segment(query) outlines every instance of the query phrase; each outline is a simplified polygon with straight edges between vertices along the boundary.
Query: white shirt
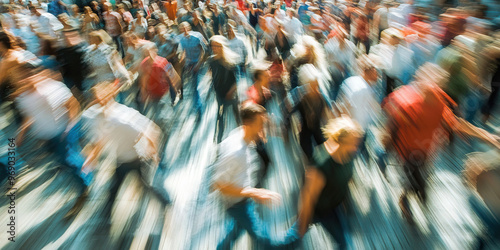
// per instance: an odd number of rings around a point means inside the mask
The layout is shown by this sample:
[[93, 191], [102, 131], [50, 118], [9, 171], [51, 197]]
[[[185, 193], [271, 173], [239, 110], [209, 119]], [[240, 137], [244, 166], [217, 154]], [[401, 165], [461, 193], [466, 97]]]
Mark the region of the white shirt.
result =
[[297, 41], [297, 37], [303, 35], [304, 33], [303, 25], [300, 21], [300, 20], [294, 17], [292, 18], [286, 17], [285, 20], [285, 31], [288, 33], [289, 37], [290, 38], [291, 38], [293, 42]]
[[247, 55], [247, 49], [243, 40], [237, 36], [236, 35], [234, 39], [228, 40], [228, 44], [231, 50], [239, 55], [240, 55], [239, 59], [237, 63], [240, 64], [244, 63]]
[[38, 26], [37, 31], [41, 33], [46, 35], [50, 35], [52, 37], [56, 37], [56, 33], [57, 33], [63, 29], [64, 27], [57, 18], [53, 15], [49, 13], [42, 13], [39, 17], [35, 16], [34, 15], [35, 25], [37, 25]]
[[110, 152], [115, 154], [119, 163], [124, 163], [131, 162], [138, 159], [141, 153], [145, 151], [140, 141], [143, 134], [153, 122], [141, 114], [136, 110], [115, 102], [108, 107], [104, 108], [98, 104], [92, 106], [82, 113], [82, 117], [86, 123], [90, 125], [89, 131], [91, 136], [91, 140], [95, 142], [99, 141], [106, 142], [106, 147]]
[[[256, 169], [252, 163], [256, 156], [254, 148], [249, 146], [244, 140], [244, 130], [240, 127], [233, 130], [227, 138], [219, 144], [219, 154], [218, 158], [214, 164], [215, 175], [214, 176], [214, 181], [226, 184], [230, 184], [242, 188], [255, 186], [255, 181], [252, 177]], [[242, 200], [244, 198], [234, 197], [224, 197], [225, 205], [229, 207]]]
[[354, 70], [352, 67], [353, 63], [351, 63], [355, 61], [355, 45], [349, 40], [345, 38], [345, 44], [343, 50], [340, 46], [339, 41], [335, 38], [331, 38], [333, 39], [329, 39], [325, 46], [326, 57], [329, 65], [329, 71], [332, 73], [339, 71], [335, 63], [342, 65], [349, 74], [354, 74]]
[[343, 102], [347, 104], [349, 113], [353, 119], [357, 121], [362, 127], [362, 128], [366, 130], [378, 113], [380, 109], [380, 105], [377, 101], [375, 94], [373, 90], [363, 78], [359, 76], [353, 76], [346, 79], [342, 84], [340, 91]]
[[51, 139], [63, 133], [68, 125], [69, 120], [68, 111], [66, 105], [72, 95], [71, 91], [61, 82], [50, 79], [46, 79], [36, 84], [34, 89], [29, 91], [25, 92], [16, 98], [16, 102], [22, 114], [27, 117], [31, 118], [33, 122], [31, 126], [32, 136], [38, 139], [47, 140]]

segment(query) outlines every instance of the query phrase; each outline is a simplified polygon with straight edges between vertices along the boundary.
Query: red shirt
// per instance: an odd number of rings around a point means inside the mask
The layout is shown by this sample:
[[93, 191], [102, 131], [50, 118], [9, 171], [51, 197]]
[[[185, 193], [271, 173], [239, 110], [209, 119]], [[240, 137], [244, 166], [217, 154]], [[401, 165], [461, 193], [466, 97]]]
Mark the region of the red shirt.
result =
[[157, 55], [153, 62], [150, 57], [145, 58], [142, 62], [140, 66], [143, 76], [143, 80], [146, 85], [146, 89], [148, 96], [154, 99], [159, 99], [169, 90], [169, 86], [168, 81], [166, 74], [166, 68], [170, 63], [164, 58]]
[[255, 104], [264, 105], [266, 101], [267, 100], [271, 98], [271, 94], [270, 90], [264, 87], [262, 87], [262, 96], [261, 94], [253, 84], [247, 91], [248, 100], [247, 101], [255, 103]]
[[434, 142], [435, 137], [443, 133], [442, 126], [444, 122], [453, 127], [457, 121], [452, 111], [448, 105], [454, 105], [452, 99], [439, 89], [428, 96], [428, 100], [424, 101], [423, 95], [413, 86], [407, 85], [394, 92], [384, 100], [383, 107], [393, 122], [394, 128], [391, 135], [395, 147], [397, 151], [403, 159], [410, 160], [416, 157], [422, 157], [426, 158]]

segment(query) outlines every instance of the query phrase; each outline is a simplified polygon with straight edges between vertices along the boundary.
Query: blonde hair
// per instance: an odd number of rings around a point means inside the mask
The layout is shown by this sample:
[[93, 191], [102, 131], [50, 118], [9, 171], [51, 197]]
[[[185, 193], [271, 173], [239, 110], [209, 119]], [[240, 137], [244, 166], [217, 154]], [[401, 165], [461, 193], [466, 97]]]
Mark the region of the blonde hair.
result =
[[361, 137], [364, 133], [362, 127], [356, 122], [349, 117], [344, 115], [344, 116], [337, 118], [329, 120], [328, 124], [322, 128], [322, 132], [326, 139], [332, 139], [339, 144], [343, 139], [349, 135], [352, 135], [357, 137]]
[[312, 57], [310, 62], [322, 73], [322, 77], [326, 79], [330, 79], [330, 74], [328, 73], [327, 66], [324, 49], [320, 43], [313, 37], [307, 35], [303, 35], [293, 47], [292, 50], [293, 55], [297, 58], [305, 57], [308, 49], [309, 49]]
[[222, 47], [222, 59], [225, 65], [231, 67], [236, 65], [239, 57], [241, 56], [231, 50], [228, 45], [227, 40], [228, 39], [223, 36], [219, 35], [215, 35], [210, 38], [210, 43], [214, 42], [221, 45]]

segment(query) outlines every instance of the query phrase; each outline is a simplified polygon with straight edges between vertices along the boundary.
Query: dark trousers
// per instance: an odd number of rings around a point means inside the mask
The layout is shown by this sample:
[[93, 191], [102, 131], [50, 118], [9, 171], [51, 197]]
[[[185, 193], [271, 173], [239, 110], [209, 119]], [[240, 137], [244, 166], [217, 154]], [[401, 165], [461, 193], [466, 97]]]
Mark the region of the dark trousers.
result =
[[[320, 128], [314, 129], [310, 129], [303, 127], [299, 134], [300, 145], [305, 154], [308, 158], [310, 161], [312, 158], [313, 154], [313, 150], [316, 145], [322, 144], [325, 140]], [[316, 144], [313, 144], [313, 138], [314, 139], [314, 143]]]
[[168, 196], [164, 190], [164, 192], [154, 189], [147, 181], [141, 170], [144, 163], [139, 159], [127, 163], [123, 163], [117, 166], [115, 173], [113, 177], [111, 185], [110, 190], [106, 212], [109, 218], [120, 187], [123, 183], [128, 174], [133, 172], [137, 174], [142, 185], [145, 189], [150, 191], [155, 196], [164, 204], [168, 204], [169, 200]]
[[346, 228], [346, 226], [340, 218], [340, 207], [338, 207], [329, 213], [322, 215], [315, 215], [313, 219], [313, 223], [320, 223], [324, 228], [334, 239], [338, 245], [338, 249], [347, 249]]
[[194, 70], [195, 64], [190, 64], [186, 63], [183, 68], [182, 75], [182, 83], [180, 87], [181, 96], [183, 99], [184, 87], [187, 83], [189, 87], [192, 88], [193, 94], [193, 101], [196, 109], [200, 114], [202, 108], [201, 99], [198, 91], [199, 73], [199, 68], [198, 70]]
[[491, 92], [487, 102], [484, 106], [483, 109], [483, 114], [487, 116], [490, 116], [497, 102], [498, 97], [500, 89], [500, 86], [492, 86], [492, 92]]
[[[216, 120], [217, 126], [216, 130], [217, 129], [216, 133], [217, 137], [217, 143], [220, 143], [222, 140], [225, 128], [225, 124], [226, 122], [224, 118], [225, 118], [230, 108], [233, 110], [237, 125], [238, 124], [240, 124], [239, 117], [238, 103], [238, 99], [236, 98], [232, 100], [227, 100], [223, 98], [217, 97], [218, 106], [217, 121]], [[222, 112], [221, 110], [222, 107]]]

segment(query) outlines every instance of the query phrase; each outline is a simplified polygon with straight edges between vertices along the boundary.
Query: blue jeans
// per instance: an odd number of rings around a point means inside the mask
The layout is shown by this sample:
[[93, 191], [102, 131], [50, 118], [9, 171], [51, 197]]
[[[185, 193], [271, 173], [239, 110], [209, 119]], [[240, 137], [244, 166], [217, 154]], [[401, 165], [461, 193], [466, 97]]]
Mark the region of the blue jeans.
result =
[[200, 69], [196, 70], [194, 68], [196, 64], [190, 63], [186, 63], [183, 68], [182, 76], [181, 95], [183, 98], [184, 87], [187, 83], [193, 91], [193, 102], [198, 113], [201, 113], [202, 109], [202, 105], [200, 96], [198, 90], [198, 86]]
[[487, 207], [485, 207], [484, 203], [480, 202], [478, 197], [471, 196], [469, 199], [469, 203], [476, 214], [484, 225], [486, 229], [484, 234], [478, 236], [478, 245], [477, 249], [484, 249], [487, 245], [489, 239], [498, 239], [500, 236], [500, 218], [496, 218], [494, 214], [489, 211]]
[[242, 233], [246, 230], [253, 239], [257, 240], [257, 243], [265, 249], [269, 249], [279, 247], [292, 247], [297, 244], [300, 238], [298, 234], [297, 224], [295, 224], [290, 228], [282, 239], [272, 239], [269, 234], [267, 227], [262, 221], [256, 211], [255, 204], [252, 200], [245, 200], [238, 203], [227, 209], [227, 213], [233, 220], [230, 227], [226, 231], [224, 238], [218, 244], [217, 249], [230, 249], [232, 245]]
[[79, 142], [81, 135], [81, 122], [79, 122], [73, 126], [69, 132], [65, 135], [63, 134], [55, 137], [48, 142], [48, 149], [53, 152], [55, 156], [59, 163], [65, 165], [70, 170], [72, 175], [82, 184], [82, 188], [87, 187], [90, 183], [93, 177], [92, 173], [86, 174], [82, 173], [81, 169], [86, 158], [81, 154], [82, 149]]

